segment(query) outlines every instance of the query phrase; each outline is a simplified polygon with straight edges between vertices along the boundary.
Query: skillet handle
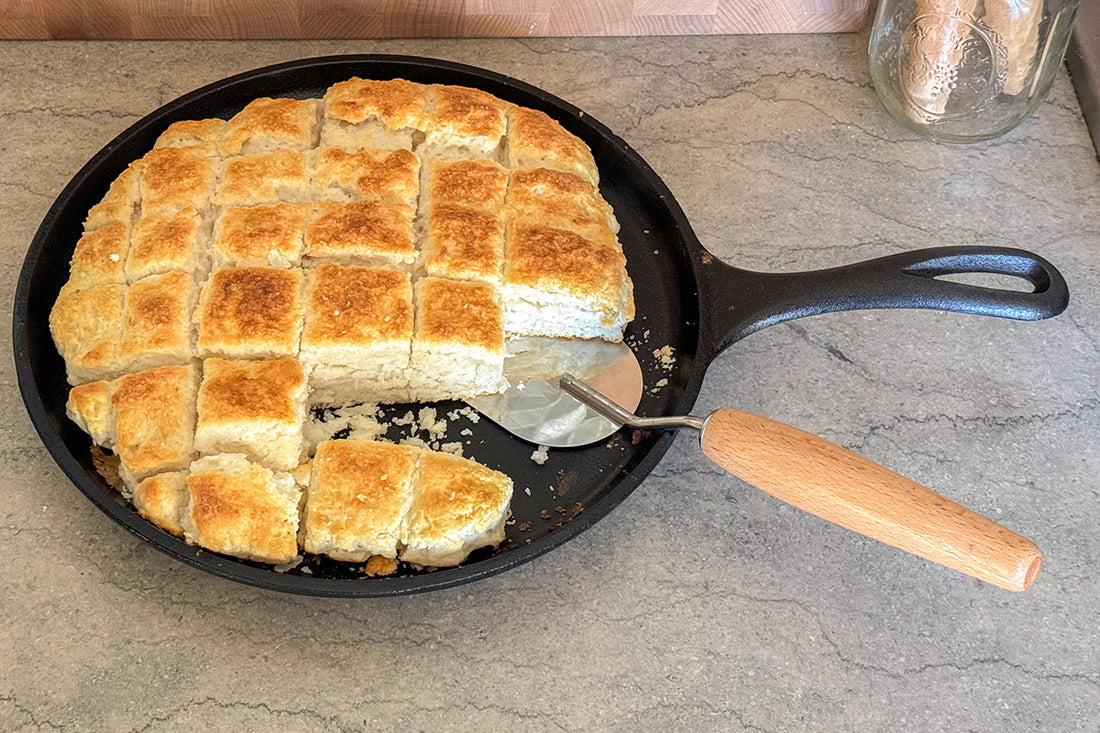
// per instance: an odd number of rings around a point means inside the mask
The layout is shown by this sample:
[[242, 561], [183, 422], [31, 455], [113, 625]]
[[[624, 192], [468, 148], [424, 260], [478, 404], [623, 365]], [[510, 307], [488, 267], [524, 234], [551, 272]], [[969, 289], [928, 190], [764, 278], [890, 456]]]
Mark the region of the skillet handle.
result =
[[[1036, 320], [1054, 317], [1067, 307], [1069, 296], [1066, 281], [1053, 265], [1036, 254], [1019, 249], [976, 246], [955, 246], [915, 250], [824, 270], [790, 273], [753, 273], [726, 265], [707, 253], [700, 268], [702, 289], [711, 304], [706, 310], [714, 316], [710, 332], [715, 354], [734, 342], [762, 328], [799, 317], [853, 310], [902, 308], [939, 310], [1001, 317], [1019, 320]], [[975, 285], [939, 279], [945, 275], [979, 273], [999, 274], [1017, 277], [1031, 285], [1031, 292]]]
[[731, 409], [720, 409], [708, 416], [701, 434], [703, 453], [734, 475], [785, 502], [854, 531], [1008, 590], [1022, 591], [1032, 583], [1042, 563], [1039, 548], [1029, 540], [964, 507], [888, 469], [817, 436], [767, 418]]

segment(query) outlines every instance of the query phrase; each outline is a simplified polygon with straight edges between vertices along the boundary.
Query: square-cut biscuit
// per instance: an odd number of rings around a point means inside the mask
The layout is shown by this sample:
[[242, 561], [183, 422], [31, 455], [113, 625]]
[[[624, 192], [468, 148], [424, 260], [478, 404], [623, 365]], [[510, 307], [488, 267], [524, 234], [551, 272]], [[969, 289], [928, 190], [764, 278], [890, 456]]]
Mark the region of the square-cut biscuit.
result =
[[111, 402], [116, 414], [116, 429], [115, 450], [120, 460], [120, 474], [129, 490], [133, 490], [141, 479], [154, 474], [187, 468], [193, 454], [198, 369], [193, 365], [172, 365], [125, 375], [114, 381]]
[[301, 295], [303, 272], [296, 269], [243, 267], [239, 268], [222, 268], [214, 271], [203, 288], [196, 314], [198, 322], [198, 350], [201, 356], [222, 356], [230, 358], [274, 358], [297, 355], [302, 324]]
[[214, 224], [212, 248], [215, 266], [255, 266], [290, 267], [299, 264], [302, 254], [305, 228], [312, 215], [312, 204], [269, 204], [267, 205], [226, 207]]
[[111, 222], [81, 236], [76, 244], [71, 261], [69, 282], [66, 287], [71, 290], [81, 290], [98, 285], [112, 283], [122, 283], [126, 282], [125, 265], [130, 247], [130, 227], [128, 223], [118, 222]]
[[523, 217], [550, 226], [576, 232], [587, 238], [602, 238], [618, 233], [619, 226], [611, 207], [589, 181], [573, 173], [545, 168], [528, 168], [513, 171], [509, 182], [506, 203], [509, 215]]
[[190, 497], [186, 481], [187, 471], [174, 471], [154, 475], [141, 480], [134, 489], [132, 500], [140, 515], [160, 528], [174, 535], [183, 536], [182, 516], [188, 504]]
[[130, 223], [133, 217], [133, 212], [140, 199], [140, 180], [142, 161], [138, 160], [130, 163], [127, 167], [111, 184], [103, 199], [89, 210], [84, 226], [87, 232], [112, 222]]
[[141, 279], [128, 286], [124, 295], [122, 337], [119, 350], [120, 359], [129, 371], [139, 371], [169, 364], [186, 364], [195, 354], [192, 320], [192, 314], [196, 299], [196, 287], [191, 274], [183, 272], [166, 272]]
[[197, 147], [166, 147], [153, 149], [142, 158], [143, 166], [140, 180], [142, 213], [170, 213], [189, 206], [201, 211], [209, 205], [217, 176], [217, 167], [214, 159], [206, 155], [202, 149]]
[[65, 361], [68, 381], [73, 385], [103, 379], [112, 379], [120, 374], [123, 366], [119, 357], [119, 346], [122, 334], [122, 311], [125, 286], [121, 284], [107, 284], [80, 291], [63, 290], [50, 312], [49, 323], [55, 345]]
[[110, 401], [111, 385], [105, 379], [76, 386], [71, 389], [66, 405], [66, 415], [90, 436], [95, 444], [108, 448], [113, 448], [116, 430], [115, 426], [116, 420], [114, 409]]
[[413, 210], [405, 205], [364, 201], [360, 202], [321, 202], [317, 218], [308, 227], [305, 236], [305, 257], [312, 262], [335, 262], [376, 266], [409, 266], [415, 261], [416, 254], [413, 230]]
[[510, 110], [508, 131], [504, 161], [511, 168], [549, 168], [576, 173], [598, 187], [599, 174], [590, 149], [582, 140], [566, 130], [555, 120], [542, 111], [524, 107], [512, 106]]
[[224, 453], [242, 453], [252, 460], [273, 469], [289, 471], [301, 463], [303, 448], [302, 432], [306, 414], [307, 378], [306, 371], [297, 359], [289, 358], [267, 361], [231, 360], [211, 358], [204, 360], [202, 378], [198, 393], [195, 449], [205, 455]]
[[385, 80], [366, 80], [354, 77], [330, 86], [324, 97], [325, 115], [321, 133], [321, 145], [345, 147], [352, 150], [361, 148], [394, 150], [399, 148], [412, 149], [415, 140], [430, 125], [427, 110], [427, 86], [401, 79]]
[[323, 147], [318, 149], [313, 167], [312, 185], [320, 198], [340, 201], [371, 200], [415, 206], [419, 189], [420, 159], [409, 150], [401, 149], [393, 151], [361, 149], [352, 151], [339, 147]]
[[423, 269], [429, 275], [454, 279], [499, 282], [504, 255], [504, 225], [501, 218], [493, 214], [455, 205], [437, 204], [428, 219], [422, 247]]
[[193, 207], [189, 206], [169, 214], [150, 213], [143, 215], [134, 223], [130, 239], [131, 245], [126, 264], [126, 278], [132, 282], [150, 275], [173, 271], [188, 272], [199, 282], [203, 280], [210, 267], [210, 222]]
[[438, 158], [426, 158], [423, 167], [423, 182], [420, 204], [420, 214], [423, 219], [430, 214], [431, 207], [444, 204], [458, 205], [491, 213], [498, 213], [504, 204], [508, 181], [508, 172], [495, 161], [481, 160], [451, 161]]
[[274, 564], [288, 564], [298, 559], [299, 509], [302, 493], [290, 474], [272, 470], [252, 462], [240, 453], [201, 457], [191, 465], [186, 481], [190, 498], [180, 520], [187, 541], [212, 551], [256, 561]]
[[196, 120], [182, 120], [170, 124], [154, 143], [154, 148], [171, 147], [198, 147], [204, 150], [209, 155], [216, 155], [218, 144], [224, 134], [227, 127], [227, 120], [216, 118]]
[[216, 204], [224, 206], [306, 202], [310, 200], [308, 163], [306, 154], [297, 150], [284, 149], [271, 152], [235, 156], [225, 159], [220, 180], [214, 198]]
[[503, 378], [504, 344], [502, 313], [496, 289], [484, 283], [457, 281], [424, 276], [415, 285], [416, 319], [409, 374], [410, 392], [414, 398], [423, 401], [470, 396], [501, 391], [505, 385]]
[[412, 285], [408, 273], [386, 269], [330, 264], [321, 265], [306, 272], [305, 321], [299, 358], [314, 367], [311, 375], [312, 401], [316, 404], [351, 404], [403, 394], [407, 386], [409, 361], [414, 319]]
[[319, 133], [319, 104], [317, 99], [297, 100], [299, 99], [261, 97], [251, 101], [239, 112], [231, 118], [219, 143], [220, 152], [224, 155], [263, 153], [286, 148], [304, 151], [314, 147]]
[[513, 484], [508, 476], [471, 460], [445, 453], [425, 452], [420, 460], [414, 482], [412, 506], [401, 526], [402, 560], [424, 566], [447, 567], [459, 564], [476, 548], [498, 545], [504, 538]]
[[421, 450], [410, 446], [359, 440], [329, 440], [319, 444], [313, 460], [305, 511], [303, 546], [306, 551], [348, 562], [365, 562], [373, 555], [396, 558], [402, 521], [412, 504], [413, 496], [412, 483]]
[[507, 115], [510, 104], [484, 91], [463, 86], [433, 85], [429, 90], [431, 113], [430, 122], [422, 147], [417, 149], [422, 155], [452, 159], [482, 158], [493, 159], [497, 157], [502, 139], [507, 131]]
[[201, 279], [208, 266], [207, 238], [208, 230], [201, 226], [201, 220], [195, 208], [188, 206], [174, 213], [166, 214], [151, 213], [144, 215], [135, 222], [130, 237], [130, 247], [126, 262], [126, 276], [129, 281], [134, 281], [150, 275], [171, 271], [180, 271], [192, 274]]
[[506, 333], [537, 336], [552, 336], [568, 338], [601, 338], [612, 341], [621, 341], [623, 330], [634, 314], [632, 283], [626, 273], [625, 259], [614, 240], [589, 240], [576, 233], [516, 218], [509, 223], [503, 279], [504, 325]]

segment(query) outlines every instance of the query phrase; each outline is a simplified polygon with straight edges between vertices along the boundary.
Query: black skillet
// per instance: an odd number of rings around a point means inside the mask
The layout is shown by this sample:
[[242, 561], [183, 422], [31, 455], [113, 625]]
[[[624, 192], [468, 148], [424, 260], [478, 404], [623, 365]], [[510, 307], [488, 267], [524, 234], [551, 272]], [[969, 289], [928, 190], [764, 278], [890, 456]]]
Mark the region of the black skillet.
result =
[[[483, 419], [474, 426], [464, 453], [511, 475], [517, 485], [506, 541], [495, 551], [481, 550], [459, 567], [428, 572], [402, 567], [395, 576], [368, 579], [357, 566], [313, 558], [287, 572], [197, 549], [145, 522], [93, 469], [89, 438], [65, 417], [66, 384], [63, 363], [52, 344], [47, 323], [49, 310], [67, 276], [68, 263], [86, 213], [128, 163], [148, 151], [161, 131], [175, 120], [230, 116], [259, 96], [321, 97], [329, 85], [352, 76], [474, 86], [512, 102], [545, 111], [590, 145], [601, 173], [601, 190], [623, 226], [620, 234], [635, 287], [637, 317], [626, 335], [640, 358], [647, 386], [667, 378], [667, 387], [644, 395], [638, 414], [657, 415], [688, 414], [695, 401], [708, 363], [723, 349], [754, 331], [793, 318], [837, 311], [878, 308], [926, 308], [1030, 320], [1055, 316], [1069, 301], [1065, 281], [1049, 262], [1025, 251], [982, 247], [949, 247], [911, 252], [818, 272], [779, 274], [751, 272], [728, 266], [703, 249], [668, 189], [646, 163], [609, 129], [560, 99], [514, 79], [469, 66], [415, 57], [352, 55], [301, 60], [248, 72], [201, 88], [149, 114], [110, 142], [77, 173], [49, 210], [26, 255], [14, 302], [13, 337], [19, 387], [34, 425], [61, 469], [101, 510], [157, 549], [212, 574], [263, 588], [323, 596], [383, 596], [437, 589], [482, 578], [524, 563], [574, 537], [616, 507], [648, 474], [672, 443], [672, 434], [617, 435], [601, 445], [551, 452], [544, 466], [531, 461], [532, 448]], [[945, 274], [975, 272], [1009, 274], [1030, 282], [1032, 293], [986, 288], [936, 278]], [[658, 362], [652, 351], [667, 344], [676, 358], [670, 370]], [[461, 404], [442, 403], [441, 412], [456, 409]]]

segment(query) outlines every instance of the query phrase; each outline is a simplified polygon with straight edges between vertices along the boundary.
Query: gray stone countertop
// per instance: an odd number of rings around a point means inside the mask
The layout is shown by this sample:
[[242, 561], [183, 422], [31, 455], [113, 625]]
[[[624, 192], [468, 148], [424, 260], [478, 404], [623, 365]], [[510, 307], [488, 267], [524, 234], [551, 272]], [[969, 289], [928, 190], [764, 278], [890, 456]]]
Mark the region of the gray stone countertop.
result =
[[0, 384], [7, 407], [0, 419], [0, 731], [684, 730], [689, 731], [1096, 731], [1100, 705], [1100, 450], [1100, 265], [1100, 169], [1068, 77], [1060, 73], [1048, 100], [1016, 130], [990, 143], [949, 147], [917, 138], [885, 116], [868, 78], [864, 34], [695, 38], [234, 43], [6, 43], [0, 46], [0, 274], [10, 309], [24, 254], [49, 205], [80, 166], [126, 127], [180, 94], [238, 72], [296, 58], [355, 51], [424, 55], [478, 65], [534, 84], [575, 104], [617, 132], [657, 170], [678, 200], [703, 244], [719, 257], [747, 269], [781, 271], [823, 268], [928, 246], [977, 244], [1026, 247], [1054, 262], [1070, 282], [1072, 304], [1054, 320], [1032, 323], [922, 311], [876, 311], [819, 316], [769, 328], [734, 345], [710, 365], [696, 411], [732, 406], [780, 419], [855, 450], [1033, 539], [1044, 551], [1044, 569], [1026, 593], [1007, 592], [856, 535], [782, 504], [709, 464], [691, 435], [682, 435], [648, 478], [609, 516], [571, 542], [521, 567], [479, 582], [432, 593], [385, 599], [328, 599], [267, 592], [202, 573], [147, 546], [94, 508], [54, 465], [23, 410], [9, 347]]

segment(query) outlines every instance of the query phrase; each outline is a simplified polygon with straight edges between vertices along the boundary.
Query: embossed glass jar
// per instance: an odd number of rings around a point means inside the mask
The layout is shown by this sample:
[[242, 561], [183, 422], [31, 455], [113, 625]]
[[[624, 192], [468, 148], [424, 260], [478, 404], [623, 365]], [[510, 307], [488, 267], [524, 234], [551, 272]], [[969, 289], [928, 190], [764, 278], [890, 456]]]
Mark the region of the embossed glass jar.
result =
[[869, 42], [870, 71], [878, 95], [889, 112], [905, 126], [931, 138], [946, 142], [972, 142], [993, 138], [1013, 128], [1042, 102], [1064, 57], [1079, 0], [880, 0]]

